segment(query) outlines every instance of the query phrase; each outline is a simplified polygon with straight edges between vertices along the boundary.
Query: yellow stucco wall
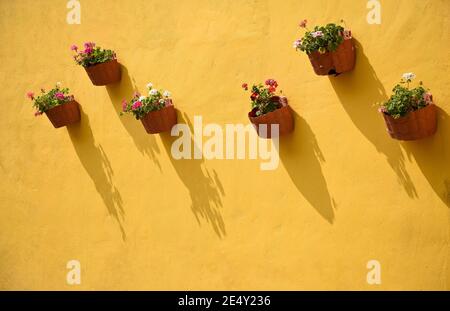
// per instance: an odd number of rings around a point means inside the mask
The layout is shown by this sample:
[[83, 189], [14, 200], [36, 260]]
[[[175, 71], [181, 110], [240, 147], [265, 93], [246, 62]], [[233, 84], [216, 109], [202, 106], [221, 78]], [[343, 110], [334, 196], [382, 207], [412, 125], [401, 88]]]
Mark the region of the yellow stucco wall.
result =
[[[81, 25], [67, 25], [65, 1], [0, 0], [0, 79], [2, 103], [0, 130], [0, 289], [198, 289], [358, 289], [446, 289], [450, 288], [449, 253], [450, 215], [450, 105], [449, 58], [450, 0], [382, 1], [382, 25], [368, 25], [366, 1], [343, 0], [277, 1], [260, 0], [124, 1], [95, 0], [81, 1]], [[260, 171], [258, 160], [173, 160], [169, 154], [173, 138], [167, 135], [148, 136], [140, 123], [127, 116], [119, 117], [121, 98], [129, 98], [135, 87], [143, 92], [146, 82], [170, 89], [182, 123], [191, 122], [196, 114], [203, 116], [204, 123], [248, 123], [249, 99], [240, 88], [241, 82], [258, 82], [270, 77], [276, 78], [297, 114], [295, 134], [280, 139], [280, 167], [274, 171]], [[431, 88], [439, 109], [439, 129], [435, 137], [418, 142], [400, 143], [389, 138], [374, 103], [385, 100], [402, 73], [412, 71]], [[317, 25], [344, 18], [357, 40], [357, 66], [352, 73], [333, 78], [315, 76], [306, 56], [295, 52], [291, 44], [301, 33], [296, 24], [304, 17]], [[24, 92], [52, 85], [59, 80], [69, 87], [83, 107], [82, 123], [69, 129], [54, 130], [45, 116], [36, 119]], [[83, 69], [72, 63], [70, 45], [90, 40], [116, 51], [125, 71], [121, 85], [94, 88]], [[72, 259], [81, 261], [81, 286], [66, 285], [66, 263]], [[381, 263], [382, 285], [368, 285], [366, 263], [373, 258]]]

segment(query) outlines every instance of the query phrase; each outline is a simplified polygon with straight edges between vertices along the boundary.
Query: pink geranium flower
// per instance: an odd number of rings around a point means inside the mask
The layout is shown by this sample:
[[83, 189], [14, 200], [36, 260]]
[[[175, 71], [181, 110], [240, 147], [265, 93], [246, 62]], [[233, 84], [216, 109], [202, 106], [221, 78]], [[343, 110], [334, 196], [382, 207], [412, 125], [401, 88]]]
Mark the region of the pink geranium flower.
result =
[[64, 100], [65, 98], [64, 94], [60, 92], [56, 92], [58, 93], [55, 93], [55, 98], [59, 99], [60, 100]]
[[128, 104], [126, 100], [123, 100], [122, 103], [122, 110], [125, 112], [127, 109]]
[[78, 49], [79, 48], [75, 45], [72, 45], [71, 48], [71, 50], [76, 52]]
[[27, 97], [31, 100], [35, 99], [34, 98], [34, 93], [30, 91], [31, 92], [27, 92]]
[[243, 83], [242, 86], [243, 89], [248, 90], [248, 84], [247, 83]]
[[93, 42], [88, 42], [84, 43], [84, 45], [85, 49], [90, 48], [94, 49], [93, 48], [95, 47], [95, 43]]
[[351, 30], [344, 30], [343, 35], [344, 39], [347, 40], [351, 39], [352, 38], [352, 34]]
[[384, 106], [382, 106], [377, 110], [381, 113], [386, 113], [387, 111], [386, 107]]
[[426, 103], [427, 104], [429, 105], [433, 103], [433, 97], [431, 93], [428, 92], [424, 94], [423, 97], [423, 98]]
[[142, 103], [140, 101], [136, 101], [132, 106], [132, 110], [135, 110], [141, 107], [142, 107]]

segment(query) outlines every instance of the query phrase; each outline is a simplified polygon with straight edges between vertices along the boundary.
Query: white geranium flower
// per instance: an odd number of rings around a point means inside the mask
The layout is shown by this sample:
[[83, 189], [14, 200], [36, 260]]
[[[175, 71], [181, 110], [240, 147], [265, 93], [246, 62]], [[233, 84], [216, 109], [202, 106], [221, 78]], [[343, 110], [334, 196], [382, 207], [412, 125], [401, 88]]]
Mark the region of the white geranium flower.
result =
[[143, 101], [146, 97], [144, 96], [140, 96], [139, 99], [139, 101]]
[[62, 83], [60, 82], [56, 82], [56, 87], [59, 88], [61, 87]]
[[161, 104], [165, 104], [165, 100], [164, 99], [160, 99], [159, 102]]
[[167, 98], [168, 98], [172, 95], [171, 94], [170, 92], [166, 90], [165, 92], [164, 90], [163, 96]]
[[149, 88], [149, 90], [152, 89], [153, 85], [153, 84], [149, 82], [146, 86], [148, 90]]
[[411, 81], [415, 79], [416, 77], [417, 76], [413, 73], [404, 73], [402, 77], [405, 81]]
[[158, 91], [155, 89], [151, 89], [149, 92], [149, 95], [153, 95], [151, 96], [156, 95], [158, 94]]

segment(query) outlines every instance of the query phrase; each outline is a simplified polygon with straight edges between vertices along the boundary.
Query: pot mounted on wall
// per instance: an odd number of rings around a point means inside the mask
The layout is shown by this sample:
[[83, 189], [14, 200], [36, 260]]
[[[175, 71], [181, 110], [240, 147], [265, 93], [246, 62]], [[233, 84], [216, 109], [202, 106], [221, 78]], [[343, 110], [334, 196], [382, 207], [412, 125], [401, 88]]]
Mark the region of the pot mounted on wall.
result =
[[148, 134], [154, 134], [171, 131], [172, 127], [177, 124], [177, 114], [175, 109], [171, 100], [167, 100], [165, 107], [159, 110], [153, 111], [150, 112], [140, 119], [145, 129]]
[[[273, 96], [272, 99], [274, 102], [278, 103], [278, 108], [273, 111], [260, 116], [256, 116], [256, 112], [257, 108], [250, 111], [248, 115], [249, 119], [254, 126], [259, 136], [263, 138], [272, 138], [271, 127], [272, 124], [279, 124], [279, 134], [280, 136], [288, 134], [294, 130], [294, 121], [293, 116], [286, 97]], [[260, 125], [264, 125], [263, 124], [267, 125], [267, 134], [266, 136], [261, 132]]]
[[355, 49], [352, 38], [347, 38], [340, 44], [336, 51], [328, 52], [322, 54], [316, 51], [308, 55], [309, 58], [314, 70], [317, 75], [336, 75], [354, 70], [356, 57]]
[[404, 117], [396, 119], [385, 113], [382, 113], [387, 126], [387, 129], [391, 137], [398, 140], [409, 141], [422, 139], [434, 135], [437, 130], [437, 120], [436, 107], [433, 103], [423, 108], [411, 112]]
[[103, 86], [116, 83], [121, 80], [121, 69], [119, 64], [116, 59], [114, 59], [103, 63], [102, 63], [86, 67], [85, 68], [86, 71], [93, 84], [96, 86]]
[[45, 113], [55, 128], [58, 128], [72, 124], [80, 121], [81, 117], [80, 115], [79, 104], [74, 100], [61, 105], [56, 106], [44, 112]]

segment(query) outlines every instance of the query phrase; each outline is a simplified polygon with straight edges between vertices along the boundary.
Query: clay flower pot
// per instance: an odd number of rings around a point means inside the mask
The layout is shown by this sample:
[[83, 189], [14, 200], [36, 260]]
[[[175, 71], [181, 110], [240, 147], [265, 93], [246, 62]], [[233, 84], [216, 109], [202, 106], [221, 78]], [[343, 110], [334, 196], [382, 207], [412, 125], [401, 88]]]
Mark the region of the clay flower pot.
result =
[[[272, 138], [271, 128], [271, 124], [279, 124], [279, 135], [281, 136], [289, 133], [294, 130], [294, 121], [293, 116], [291, 111], [286, 97], [281, 97], [275, 96], [271, 99], [279, 103], [279, 108], [274, 111], [268, 113], [260, 116], [256, 116], [256, 108], [249, 112], [248, 116], [251, 122], [254, 126], [259, 136], [263, 138]], [[259, 125], [266, 124], [267, 126], [267, 137], [262, 133], [260, 133]]]
[[103, 86], [119, 82], [121, 79], [121, 70], [120, 65], [115, 58], [114, 60], [113, 60], [87, 67], [85, 69], [88, 75], [92, 82], [96, 86]]
[[79, 103], [74, 100], [67, 103], [60, 105], [54, 107], [44, 112], [45, 113], [55, 128], [59, 128], [74, 123], [79, 122], [81, 118], [80, 114]]
[[165, 107], [159, 110], [150, 112], [142, 118], [140, 119], [145, 129], [148, 134], [155, 134], [163, 132], [166, 132], [171, 130], [173, 126], [177, 124], [177, 114], [171, 100], [168, 100]]
[[336, 75], [353, 70], [355, 66], [356, 55], [354, 46], [352, 38], [347, 38], [340, 44], [336, 51], [332, 52], [328, 52], [321, 54], [317, 51], [312, 53], [308, 55], [314, 70], [317, 75], [330, 75], [334, 74]]
[[430, 104], [423, 108], [409, 113], [409, 114], [402, 118], [396, 119], [384, 113], [383, 114], [387, 127], [389, 133], [392, 138], [399, 140], [409, 141], [422, 139], [430, 136], [436, 133], [437, 127], [437, 119], [436, 108], [434, 104]]

